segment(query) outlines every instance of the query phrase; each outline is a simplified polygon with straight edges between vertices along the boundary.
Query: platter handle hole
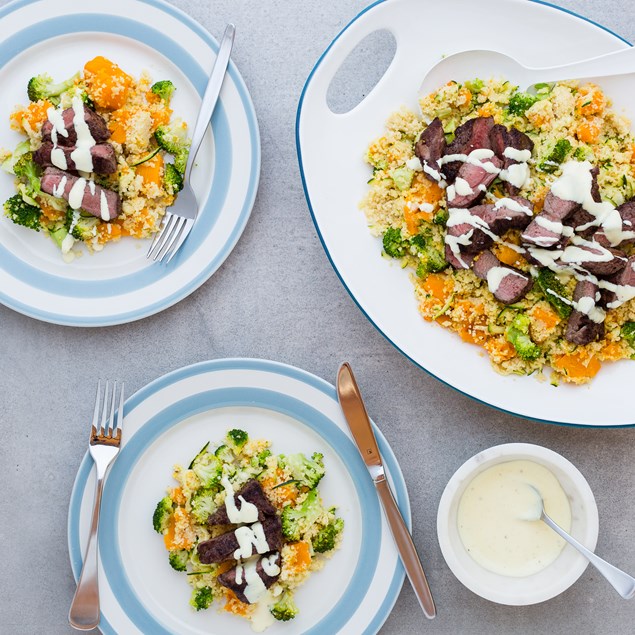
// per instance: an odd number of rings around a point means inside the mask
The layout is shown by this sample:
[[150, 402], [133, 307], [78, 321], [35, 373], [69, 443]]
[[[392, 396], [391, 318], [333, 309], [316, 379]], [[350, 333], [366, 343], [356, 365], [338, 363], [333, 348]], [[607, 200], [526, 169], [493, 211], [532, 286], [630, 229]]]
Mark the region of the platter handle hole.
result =
[[361, 103], [382, 78], [389, 67], [395, 55], [396, 49], [396, 40], [392, 33], [384, 28], [373, 32], [364, 38], [350, 53], [343, 62], [335, 74], [327, 90], [327, 105], [334, 114], [345, 114]]

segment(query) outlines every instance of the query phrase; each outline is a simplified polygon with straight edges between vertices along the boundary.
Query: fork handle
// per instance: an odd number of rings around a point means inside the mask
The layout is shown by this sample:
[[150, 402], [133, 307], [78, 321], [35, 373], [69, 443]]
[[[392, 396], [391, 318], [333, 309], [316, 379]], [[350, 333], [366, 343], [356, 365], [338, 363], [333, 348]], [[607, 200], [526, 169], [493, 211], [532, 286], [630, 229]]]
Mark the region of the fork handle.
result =
[[185, 173], [189, 177], [192, 167], [217, 103], [230, 59], [235, 33], [235, 26], [230, 23], [226, 28], [202, 101], [201, 107], [195, 124]]
[[90, 532], [86, 549], [81, 573], [76, 591], [69, 612], [69, 621], [71, 626], [78, 630], [87, 631], [97, 627], [100, 621], [100, 611], [98, 577], [98, 534], [100, 511], [104, 479], [104, 474], [98, 474], [96, 483], [94, 504]]

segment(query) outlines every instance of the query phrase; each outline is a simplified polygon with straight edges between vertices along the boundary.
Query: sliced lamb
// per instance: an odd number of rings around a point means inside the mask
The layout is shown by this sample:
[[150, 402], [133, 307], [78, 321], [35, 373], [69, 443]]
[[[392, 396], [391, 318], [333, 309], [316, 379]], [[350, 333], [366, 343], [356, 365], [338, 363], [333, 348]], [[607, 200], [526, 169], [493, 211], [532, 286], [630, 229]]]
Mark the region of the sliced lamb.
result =
[[[604, 246], [625, 246], [635, 243], [635, 199], [631, 199], [616, 208], [617, 215], [619, 214], [621, 221], [621, 227], [619, 221], [615, 223], [615, 230], [609, 230], [608, 236], [604, 227], [600, 227], [597, 232], [592, 236], [594, 240]], [[611, 244], [611, 238], [614, 244]]]
[[[234, 559], [234, 554], [239, 547], [239, 543], [234, 530], [200, 543], [197, 548], [200, 560], [203, 564], [219, 563], [230, 559]], [[267, 549], [261, 553], [279, 550], [282, 544], [282, 528], [280, 518], [276, 515], [266, 517], [262, 524], [262, 526], [267, 543]], [[254, 555], [257, 553], [255, 545], [251, 544], [252, 551], [250, 555]]]
[[563, 241], [573, 234], [573, 230], [569, 228], [565, 229], [563, 222], [570, 216], [579, 209], [580, 205], [572, 201], [561, 199], [550, 192], [546, 196], [542, 211], [536, 215], [522, 235], [522, 241], [540, 248], [550, 248], [561, 245]]
[[513, 304], [525, 296], [532, 286], [532, 280], [528, 275], [516, 269], [503, 264], [498, 259], [491, 251], [484, 251], [473, 265], [473, 270], [476, 275], [488, 283], [488, 287], [496, 299], [505, 304]]
[[[422, 133], [419, 140], [415, 146], [415, 154], [419, 159], [424, 170], [425, 176], [432, 181], [437, 182], [442, 179], [441, 174], [441, 168], [437, 162], [443, 155], [446, 148], [446, 142], [441, 120], [437, 117], [432, 121]], [[435, 178], [438, 174], [439, 178]]]
[[445, 241], [445, 259], [454, 269], [469, 269], [473, 261], [475, 256], [464, 251], [464, 247], [469, 246], [471, 239], [470, 230], [465, 234], [461, 232], [460, 226], [448, 228]]
[[[580, 206], [564, 221], [564, 225], [573, 228], [576, 234], [584, 238], [588, 238], [596, 232], [597, 226], [593, 223], [596, 217]], [[597, 180], [600, 168], [594, 167], [590, 171], [592, 176], [591, 195], [593, 200], [597, 203], [601, 202], [601, 197]]]
[[[255, 505], [258, 510], [258, 520], [263, 521], [266, 516], [272, 516], [276, 514], [276, 509], [268, 499], [261, 486], [255, 479], [250, 479], [234, 496], [236, 506], [240, 509], [242, 503], [241, 498], [248, 503]], [[213, 514], [208, 517], [207, 524], [211, 526], [216, 525], [223, 525], [230, 524], [230, 522], [225, 505], [223, 505]]]
[[92, 182], [53, 167], [47, 167], [41, 178], [41, 187], [44, 192], [54, 196], [64, 198], [68, 203], [71, 190], [75, 187], [80, 187], [81, 201], [80, 208], [89, 213], [106, 221], [112, 220], [121, 213], [121, 199], [117, 193], [106, 189]]
[[502, 161], [495, 156], [494, 157], [482, 159], [480, 163], [470, 163], [466, 162], [461, 165], [454, 183], [446, 189], [448, 208], [452, 207], [457, 208], [466, 208], [475, 203], [484, 196], [487, 189], [497, 176], [502, 166]]
[[533, 217], [534, 206], [529, 200], [518, 196], [499, 199], [496, 205], [487, 205], [488, 210], [483, 217], [495, 234], [501, 236], [510, 229], [524, 229], [529, 225]]
[[559, 262], [565, 265], [571, 265], [583, 268], [587, 272], [597, 276], [613, 275], [625, 268], [628, 259], [624, 253], [610, 247], [605, 247], [596, 242], [577, 238], [574, 242], [566, 247], [559, 258]]
[[[479, 117], [469, 120], [457, 128], [455, 132], [455, 137], [451, 144], [445, 148], [444, 156], [455, 154], [462, 154], [469, 155], [474, 149], [491, 149], [491, 145], [489, 137], [490, 130], [494, 125], [494, 121], [492, 117]], [[462, 164], [462, 161], [453, 161], [444, 165], [443, 171], [446, 176], [447, 183], [452, 183], [457, 176]]]
[[602, 305], [609, 309], [616, 308], [635, 297], [635, 255], [631, 255], [628, 259], [627, 265], [623, 268], [621, 272], [609, 277], [601, 282], [602, 288]]
[[[239, 572], [239, 567], [235, 566], [217, 577], [219, 584], [232, 590], [240, 601], [249, 604], [251, 603], [249, 599], [245, 594], [247, 583], [245, 572], [245, 568], [251, 565], [248, 563], [241, 563]], [[270, 588], [276, 581], [279, 577], [280, 573], [274, 576], [268, 575], [263, 566], [263, 561], [265, 558], [269, 561], [267, 567], [271, 572], [270, 568], [272, 564], [280, 570], [281, 562], [280, 554], [277, 552], [267, 556], [260, 557], [256, 562], [256, 572], [264, 584], [265, 588]], [[241, 582], [236, 582], [239, 574]]]
[[504, 161], [504, 151], [507, 146], [508, 148], [508, 132], [506, 126], [499, 124], [495, 124], [490, 130], [489, 135], [490, 147], [499, 158]]
[[596, 307], [599, 297], [599, 290], [597, 285], [590, 281], [582, 280], [577, 283], [573, 297], [576, 307], [570, 315], [565, 333], [565, 340], [578, 345], [585, 345], [598, 340], [604, 337], [604, 312]]
[[[519, 151], [529, 150], [530, 154], [533, 151], [534, 143], [526, 134], [512, 127], [507, 133], [505, 138], [506, 148], [512, 148]], [[506, 181], [504, 183], [505, 191], [510, 195], [518, 194], [519, 188]], [[510, 156], [503, 156], [504, 162], [503, 169], [507, 170], [512, 165], [520, 162]]]
[[[110, 132], [104, 119], [94, 111], [84, 105], [84, 118], [89, 128], [91, 134], [96, 143], [102, 143], [108, 140], [110, 136]], [[77, 140], [77, 136], [73, 122], [75, 115], [73, 108], [69, 108], [62, 111], [62, 116], [66, 131], [68, 132], [67, 137], [60, 133], [57, 134], [57, 145], [74, 146]], [[42, 126], [42, 136], [43, 142], [50, 141], [53, 128], [53, 124], [47, 120]]]
[[[109, 144], [98, 144], [91, 147], [90, 152], [93, 163], [93, 172], [104, 175], [116, 173], [117, 169], [117, 161], [113, 147]], [[54, 145], [50, 141], [42, 144], [40, 148], [34, 152], [33, 158], [36, 163], [42, 167], [54, 166], [51, 160], [51, 155]], [[63, 153], [66, 164], [66, 170], [75, 171], [76, 167], [72, 155], [76, 148], [73, 146], [59, 146], [59, 150]]]

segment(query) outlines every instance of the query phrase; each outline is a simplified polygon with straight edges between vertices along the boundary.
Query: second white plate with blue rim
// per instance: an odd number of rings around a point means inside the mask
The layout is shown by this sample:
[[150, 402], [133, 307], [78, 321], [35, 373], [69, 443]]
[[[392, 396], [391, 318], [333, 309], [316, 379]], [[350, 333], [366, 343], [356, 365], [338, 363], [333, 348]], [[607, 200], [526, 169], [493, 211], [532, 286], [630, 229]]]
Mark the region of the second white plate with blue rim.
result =
[[[191, 176], [201, 206], [199, 217], [189, 238], [169, 265], [159, 265], [145, 258], [150, 242], [127, 239], [108, 245], [104, 251], [65, 263], [54, 243], [41, 234], [13, 225], [7, 218], [0, 218], [0, 302], [17, 311], [43, 321], [75, 326], [105, 326], [133, 321], [156, 313], [183, 299], [207, 280], [218, 269], [236, 244], [249, 218], [257, 190], [260, 167], [260, 143], [256, 115], [244, 81], [232, 61], [224, 83], [220, 99]], [[120, 64], [125, 71], [136, 76], [146, 69], [154, 80], [171, 79], [177, 88], [172, 102], [173, 112], [193, 126], [204, 90], [218, 50], [217, 41], [188, 15], [160, 0], [113, 0], [82, 6], [69, 0], [17, 0], [0, 9], [0, 27], [4, 36], [0, 46], [0, 80], [4, 89], [0, 112], [0, 146], [11, 150], [22, 137], [9, 128], [9, 115], [16, 104], [27, 102], [26, 85], [31, 76], [47, 72], [56, 79], [70, 76], [96, 55], [103, 55]], [[0, 175], [0, 199], [5, 200], [15, 193], [11, 175]], [[218, 23], [218, 34], [225, 26]]]
[[[154, 508], [170, 483], [173, 464], [188, 462], [206, 442], [222, 438], [228, 428], [241, 427], [253, 438], [268, 438], [274, 452], [323, 452], [327, 472], [319, 487], [324, 500], [335, 505], [346, 523], [341, 548], [298, 589], [295, 598], [301, 613], [291, 622], [274, 624], [267, 632], [280, 635], [353, 633], [360, 635], [377, 633], [392, 609], [404, 580], [403, 568], [369, 476], [348, 430], [333, 385], [300, 369], [265, 360], [231, 359], [205, 362], [177, 370], [152, 382], [125, 401], [123, 447], [107, 478], [102, 506], [100, 532], [100, 594], [102, 614], [100, 629], [105, 634], [199, 635], [247, 634], [252, 632], [248, 621], [213, 609], [196, 613], [188, 604], [191, 590], [184, 577], [170, 568], [162, 540], [151, 527]], [[93, 498], [94, 474], [91, 458], [86, 454], [78, 473], [71, 497], [68, 524], [68, 542], [73, 573], [77, 580], [88, 535]], [[405, 483], [396, 458], [382, 434], [376, 428], [380, 449], [400, 508], [410, 527], [410, 510]]]
[[[381, 240], [372, 236], [359, 203], [366, 193], [370, 169], [362, 158], [368, 145], [383, 134], [386, 118], [403, 105], [418, 113], [418, 90], [425, 73], [444, 56], [463, 50], [492, 48], [510, 55], [528, 67], [545, 67], [577, 61], [628, 47], [628, 42], [591, 21], [541, 1], [513, 0], [446, 0], [441, 6], [432, 0], [379, 0], [362, 11], [335, 39], [320, 58], [306, 82], [298, 107], [296, 140], [306, 197], [319, 235], [329, 259], [346, 288], [367, 317], [393, 345], [424, 370], [463, 393], [489, 405], [520, 416], [554, 423], [590, 426], [634, 426], [633, 410], [623, 396], [629, 392], [633, 370], [631, 360], [607, 364], [589, 386], [560, 385], [557, 389], [532, 377], [502, 376], [493, 371], [486, 356], [477, 347], [466, 344], [452, 332], [422, 320], [409, 276], [397, 265], [381, 257]], [[326, 95], [332, 80], [350, 53], [367, 36], [379, 30], [388, 30], [396, 39], [396, 54], [382, 78], [357, 106], [345, 114], [336, 114], [327, 106]], [[610, 98], [633, 120], [633, 92], [628, 83], [606, 77], [598, 82]]]

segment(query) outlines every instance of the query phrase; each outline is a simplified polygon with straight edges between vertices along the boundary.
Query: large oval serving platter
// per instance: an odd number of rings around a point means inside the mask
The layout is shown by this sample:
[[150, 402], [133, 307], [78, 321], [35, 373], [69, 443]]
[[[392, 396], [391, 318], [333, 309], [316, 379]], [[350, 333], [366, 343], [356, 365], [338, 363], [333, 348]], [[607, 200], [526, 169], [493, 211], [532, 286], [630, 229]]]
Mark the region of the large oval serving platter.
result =
[[[430, 0], [380, 0], [356, 17], [335, 39], [316, 64], [306, 83], [299, 104], [296, 127], [297, 147], [307, 201], [327, 255], [347, 290], [367, 317], [394, 346], [430, 374], [471, 397], [511, 413], [548, 422], [593, 426], [632, 426], [635, 420], [625, 395], [630, 394], [635, 368], [629, 360], [605, 365], [590, 385], [553, 387], [532, 377], [502, 376], [494, 372], [480, 348], [463, 343], [455, 334], [422, 320], [418, 312], [411, 281], [398, 265], [380, 257], [381, 243], [369, 233], [364, 215], [357, 206], [367, 191], [369, 169], [362, 159], [369, 142], [381, 135], [388, 115], [403, 105], [418, 113], [417, 92], [425, 73], [443, 56], [464, 50], [495, 49], [512, 56], [527, 67], [554, 66], [626, 48], [629, 43], [595, 23], [548, 4], [521, 0], [447, 0], [441, 3]], [[392, 33], [396, 41], [396, 53], [385, 74], [362, 102], [346, 114], [334, 114], [327, 105], [326, 94], [332, 78], [353, 49], [367, 36], [384, 28]], [[629, 116], [635, 113], [633, 81], [603, 80], [601, 84], [618, 106], [630, 106]], [[497, 68], [475, 70], [475, 76], [496, 76]]]
[[[100, 595], [102, 616], [99, 630], [108, 635], [248, 635], [254, 632], [247, 621], [211, 608], [197, 613], [189, 605], [191, 589], [183, 575], [170, 568], [162, 538], [154, 532], [151, 521], [154, 508], [172, 482], [171, 476], [174, 463], [187, 464], [205, 443], [220, 441], [229, 428], [244, 428], [252, 438], [270, 439], [274, 453], [323, 452], [326, 474], [319, 486], [324, 501], [336, 506], [345, 523], [341, 548], [295, 592], [295, 599], [300, 611], [294, 621], [275, 624], [266, 632], [271, 635], [325, 635], [346, 634], [375, 635], [389, 615], [404, 581], [403, 567], [369, 475], [349, 431], [332, 385], [302, 370], [266, 360], [235, 359], [210, 361], [183, 368], [161, 377], [131, 396], [124, 405], [123, 446], [107, 477], [101, 511], [100, 536]], [[68, 524], [68, 544], [74, 577], [78, 578], [89, 530], [94, 489], [94, 464], [87, 453], [78, 472], [71, 497]], [[379, 444], [397, 501], [410, 527], [410, 509], [404, 479], [392, 450], [376, 428]]]
[[[219, 102], [192, 173], [193, 184], [200, 206], [199, 217], [189, 238], [167, 267], [145, 259], [150, 242], [125, 239], [107, 246], [101, 253], [85, 254], [66, 265], [54, 243], [41, 234], [12, 224], [8, 219], [0, 216], [0, 302], [15, 310], [43, 321], [75, 326], [103, 326], [133, 321], [158, 312], [183, 299], [207, 280], [229, 255], [247, 223], [257, 190], [260, 165], [260, 147], [258, 127], [253, 105], [243, 80], [232, 61], [225, 79]], [[92, 58], [101, 54], [120, 64], [124, 70], [136, 76], [146, 69], [154, 79], [171, 79], [177, 88], [172, 101], [173, 112], [193, 126], [219, 44], [207, 31], [181, 11], [159, 0], [110, 0], [106, 2], [82, 4], [68, 0], [18, 0], [0, 9], [0, 81], [4, 92], [0, 105], [0, 146], [11, 150], [23, 137], [9, 128], [9, 115], [17, 104], [27, 103], [26, 84], [31, 76], [46, 72], [58, 79], [70, 76]], [[14, 193], [12, 176], [2, 172], [0, 176], [0, 196], [3, 201]], [[217, 32], [221, 33], [225, 24], [217, 23]]]

